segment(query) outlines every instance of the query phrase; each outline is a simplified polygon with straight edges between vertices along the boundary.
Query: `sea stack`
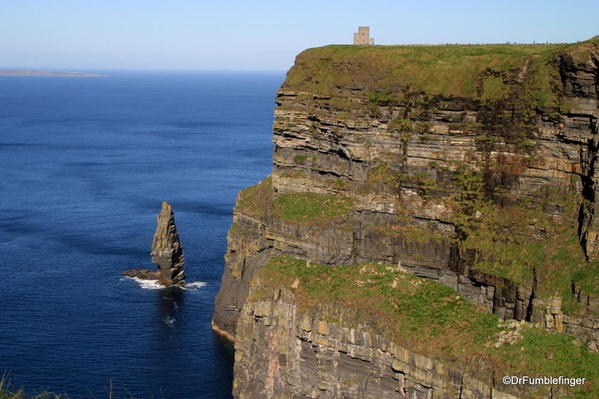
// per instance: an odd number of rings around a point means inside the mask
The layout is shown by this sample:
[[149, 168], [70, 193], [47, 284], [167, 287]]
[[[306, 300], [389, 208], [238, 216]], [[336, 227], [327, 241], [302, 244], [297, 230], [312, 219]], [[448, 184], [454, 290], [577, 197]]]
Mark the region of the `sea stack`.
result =
[[161, 284], [165, 286], [183, 286], [185, 283], [185, 273], [183, 268], [185, 259], [183, 249], [175, 223], [171, 205], [163, 201], [160, 214], [157, 217], [157, 224], [156, 231], [153, 238], [151, 249], [152, 262], [158, 266], [158, 271], [136, 268], [127, 270], [122, 273], [125, 277], [136, 278], [146, 280], [156, 280]]
[[160, 214], [157, 217], [157, 227], [154, 235], [151, 249], [152, 263], [157, 264], [160, 274], [159, 281], [166, 286], [184, 284], [185, 274], [183, 267], [185, 259], [184, 254], [175, 223], [171, 205], [163, 201]]

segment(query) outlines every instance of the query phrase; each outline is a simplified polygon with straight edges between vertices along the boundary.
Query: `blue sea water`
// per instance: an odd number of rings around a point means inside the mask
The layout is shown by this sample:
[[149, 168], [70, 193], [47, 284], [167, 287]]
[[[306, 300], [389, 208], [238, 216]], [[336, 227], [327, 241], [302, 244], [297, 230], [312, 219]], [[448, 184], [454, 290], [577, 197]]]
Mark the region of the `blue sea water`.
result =
[[[106, 398], [111, 386], [115, 397], [182, 399], [205, 398], [231, 398], [232, 350], [209, 330], [214, 301], [224, 264], [223, 258], [236, 192], [263, 179], [271, 169], [271, 130], [274, 93], [284, 78], [282, 73], [187, 72], [117, 73], [95, 78], [61, 77], [0, 77], [0, 373], [7, 371], [14, 387], [23, 386], [29, 394], [44, 390], [68, 394], [69, 398]], [[133, 267], [151, 267], [149, 252], [157, 212], [165, 199], [172, 204], [186, 256], [187, 281], [199, 283], [192, 289], [144, 289], [133, 280], [120, 278], [121, 271]]]

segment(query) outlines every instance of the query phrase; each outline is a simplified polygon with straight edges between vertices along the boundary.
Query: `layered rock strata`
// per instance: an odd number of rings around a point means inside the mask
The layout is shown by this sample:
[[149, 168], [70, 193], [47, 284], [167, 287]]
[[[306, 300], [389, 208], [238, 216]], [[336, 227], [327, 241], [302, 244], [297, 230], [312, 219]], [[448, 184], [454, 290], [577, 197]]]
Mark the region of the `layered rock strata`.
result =
[[164, 286], [180, 285], [184, 285], [185, 281], [185, 273], [184, 268], [185, 258], [183, 249], [175, 223], [174, 215], [171, 205], [166, 202], [162, 203], [161, 211], [157, 217], [157, 226], [153, 239], [151, 249], [152, 263], [157, 264], [158, 270], [156, 271], [141, 269], [132, 269], [122, 272], [124, 276], [157, 281]]
[[[478, 377], [458, 366], [448, 367], [442, 363], [398, 345], [367, 327], [350, 328], [326, 320], [329, 314], [323, 313], [320, 317], [299, 313], [293, 293], [287, 290], [277, 291], [269, 301], [250, 301], [244, 307], [240, 317], [236, 346], [234, 395], [241, 399], [286, 397], [295, 398], [348, 398], [381, 399], [390, 398], [428, 399], [437, 398], [513, 399], [520, 397], [530, 397], [525, 385], [519, 389], [514, 389], [488, 378]], [[343, 310], [330, 310], [336, 318]]]
[[402, 398], [419, 399], [460, 397], [485, 399], [496, 398], [509, 399], [515, 397], [479, 380], [457, 368], [448, 367], [428, 357], [419, 355], [392, 343], [387, 339], [366, 328], [349, 328], [327, 321], [324, 314], [322, 318], [303, 315], [299, 312], [293, 294], [288, 291], [280, 291], [271, 301], [247, 302], [240, 316], [235, 365], [235, 396], [241, 399], [286, 397], [309, 398]]

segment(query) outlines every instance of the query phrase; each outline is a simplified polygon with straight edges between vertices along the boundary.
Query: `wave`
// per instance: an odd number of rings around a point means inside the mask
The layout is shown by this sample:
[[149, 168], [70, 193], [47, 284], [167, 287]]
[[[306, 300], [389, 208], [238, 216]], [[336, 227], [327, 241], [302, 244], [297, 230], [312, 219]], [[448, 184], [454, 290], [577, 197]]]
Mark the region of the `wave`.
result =
[[146, 280], [135, 277], [124, 277], [126, 278], [134, 281], [143, 289], [153, 289], [151, 290], [167, 288], [165, 286], [159, 283], [155, 280]]
[[[149, 289], [154, 290], [159, 289], [170, 288], [172, 287], [166, 287], [155, 280], [146, 280], [135, 277], [129, 277], [125, 277], [125, 279], [133, 280], [143, 289]], [[182, 287], [174, 286], [183, 290], [192, 291], [196, 291], [207, 285], [207, 282], [201, 281], [193, 281], [195, 282], [186, 283], [185, 287]]]
[[198, 290], [203, 287], [207, 285], [207, 282], [199, 281], [194, 281], [196, 282], [186, 283], [186, 284], [184, 288], [181, 288], [185, 290], [190, 290], [194, 291]]

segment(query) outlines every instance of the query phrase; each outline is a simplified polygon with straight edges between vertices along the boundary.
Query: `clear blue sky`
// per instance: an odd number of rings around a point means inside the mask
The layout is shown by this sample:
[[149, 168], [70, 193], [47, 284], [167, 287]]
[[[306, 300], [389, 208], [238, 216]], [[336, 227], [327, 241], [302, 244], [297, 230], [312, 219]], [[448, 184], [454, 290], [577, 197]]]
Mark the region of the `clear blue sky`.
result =
[[570, 42], [587, 39], [599, 34], [599, 0], [476, 0], [415, 0], [407, 1], [347, 0], [343, 1], [325, 0], [238, 0], [0, 0], [0, 68], [111, 69], [258, 70], [286, 70], [293, 62], [295, 55], [304, 49], [329, 44], [349, 44], [358, 25], [369, 25], [377, 44], [500, 42]]

